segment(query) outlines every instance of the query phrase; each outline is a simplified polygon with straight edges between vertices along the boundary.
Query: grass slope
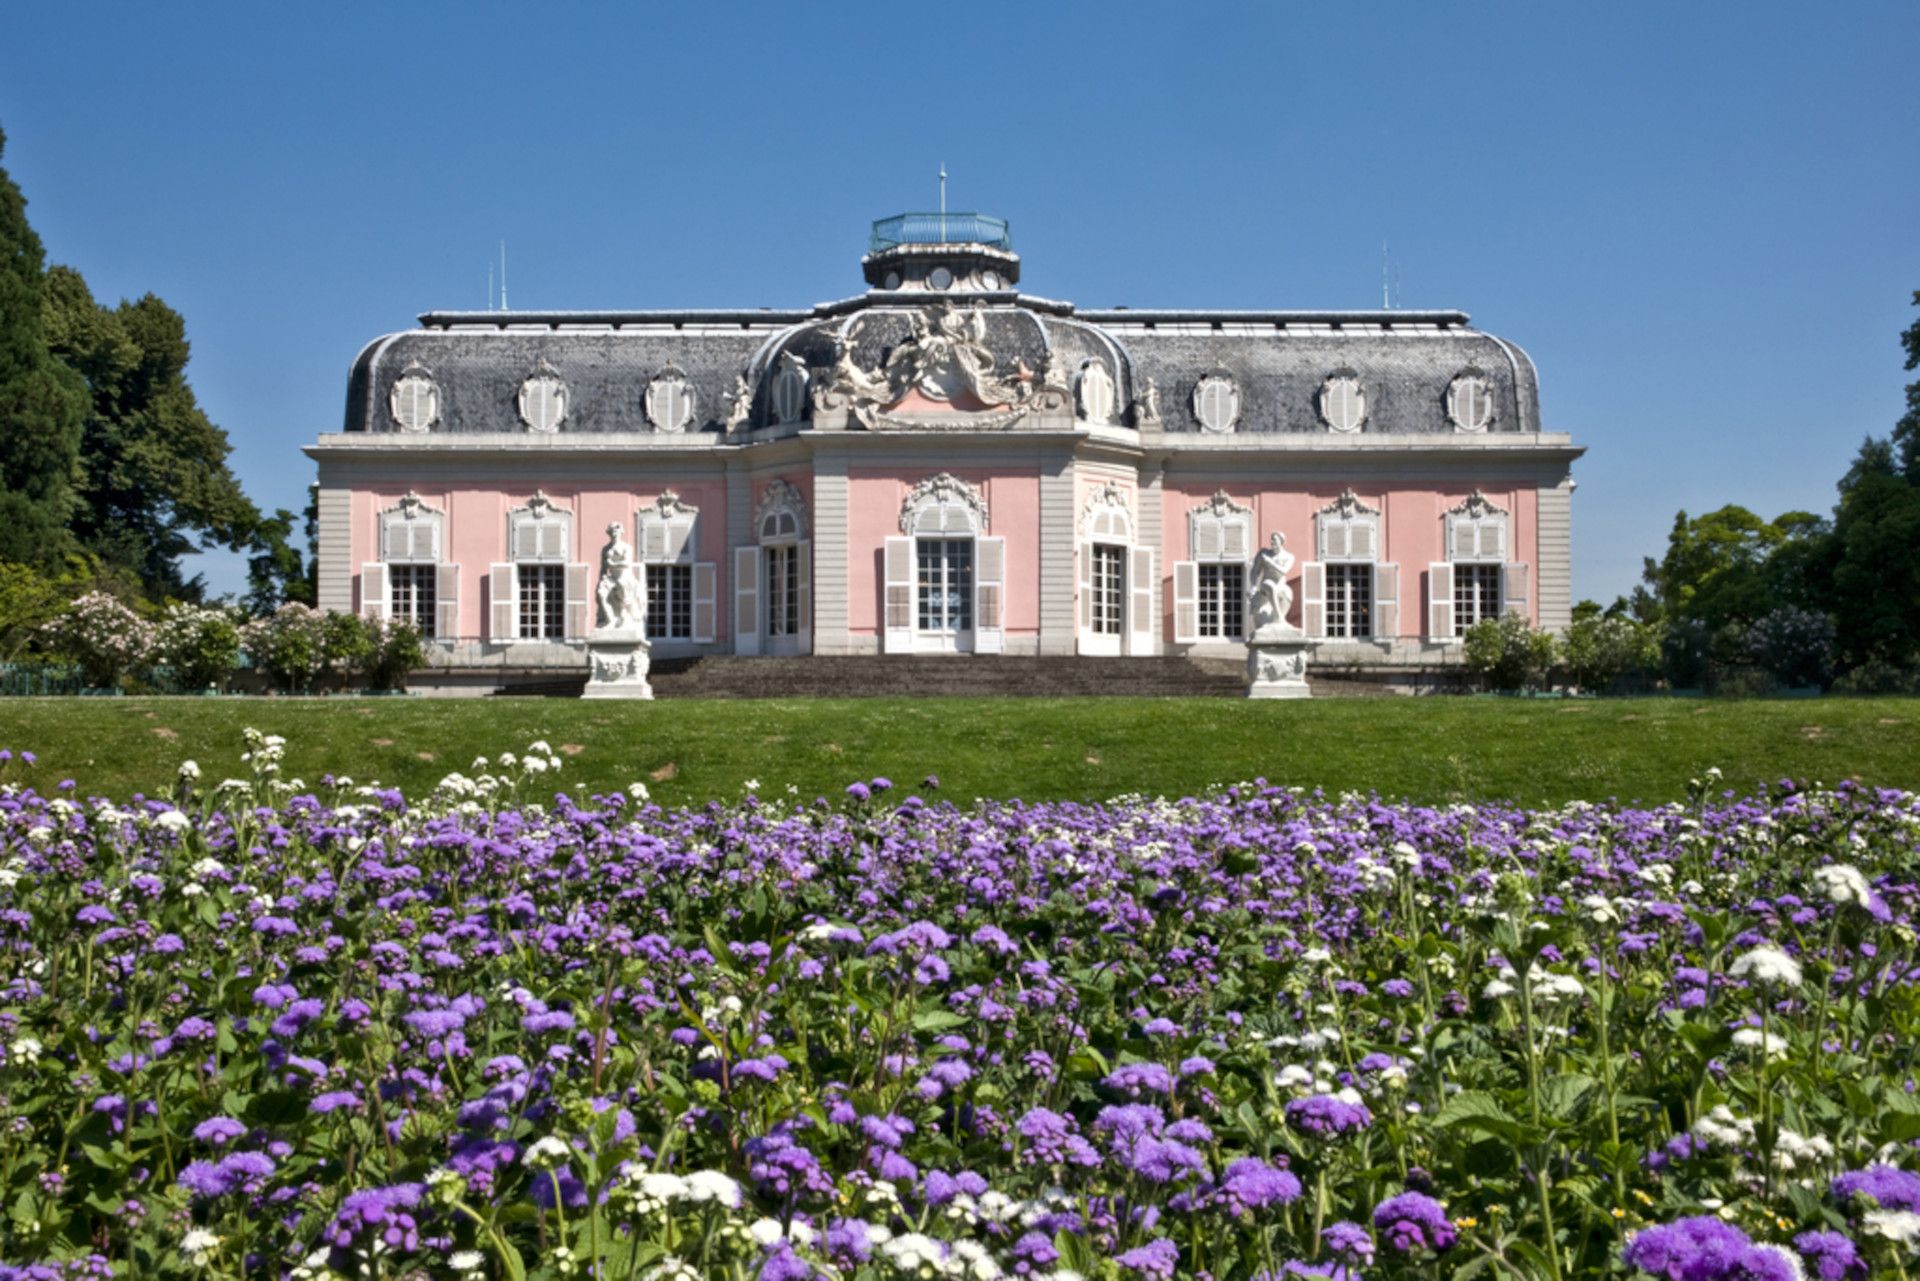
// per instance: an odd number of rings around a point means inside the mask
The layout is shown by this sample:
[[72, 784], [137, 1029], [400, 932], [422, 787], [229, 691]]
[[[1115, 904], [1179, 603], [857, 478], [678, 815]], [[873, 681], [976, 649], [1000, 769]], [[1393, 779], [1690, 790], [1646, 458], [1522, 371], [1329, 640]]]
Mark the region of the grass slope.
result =
[[1501, 799], [1533, 804], [1610, 798], [1656, 802], [1680, 797], [1688, 779], [1717, 764], [1735, 788], [1784, 776], [1920, 789], [1920, 700], [1691, 701], [1570, 702], [1460, 698], [1243, 702], [1215, 699], [1009, 699], [690, 701], [639, 704], [540, 699], [0, 699], [0, 745], [40, 754], [30, 777], [42, 787], [72, 777], [83, 794], [164, 793], [181, 759], [197, 759], [209, 785], [238, 772], [242, 726], [287, 737], [287, 773], [313, 784], [328, 771], [419, 791], [474, 760], [544, 739], [570, 760], [557, 785], [568, 790], [609, 790], [644, 780], [663, 804], [733, 796], [751, 778], [769, 795], [795, 783], [805, 795], [836, 794], [850, 781], [884, 774], [905, 788], [937, 774], [945, 796], [1098, 799], [1126, 792], [1175, 795], [1257, 776], [1288, 785], [1367, 791], [1418, 800]]

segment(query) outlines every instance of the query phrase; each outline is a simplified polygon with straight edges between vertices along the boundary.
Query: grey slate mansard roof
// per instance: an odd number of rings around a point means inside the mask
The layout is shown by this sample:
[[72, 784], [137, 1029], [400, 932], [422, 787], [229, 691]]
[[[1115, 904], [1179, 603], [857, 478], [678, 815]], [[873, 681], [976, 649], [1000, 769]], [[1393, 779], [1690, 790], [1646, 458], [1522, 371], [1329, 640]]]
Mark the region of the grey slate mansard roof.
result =
[[987, 308], [987, 342], [1002, 369], [1050, 360], [1056, 373], [1069, 377], [1090, 359], [1109, 366], [1123, 407], [1132, 403], [1150, 377], [1157, 387], [1165, 432], [1200, 432], [1193, 410], [1193, 388], [1207, 374], [1223, 371], [1237, 382], [1243, 407], [1235, 433], [1328, 433], [1317, 409], [1321, 386], [1335, 371], [1355, 374], [1365, 390], [1368, 411], [1360, 434], [1453, 433], [1444, 401], [1453, 378], [1472, 369], [1487, 379], [1494, 395], [1492, 433], [1539, 432], [1538, 381], [1531, 360], [1516, 345], [1476, 329], [1457, 311], [1286, 312], [1085, 310], [1012, 292], [902, 293], [876, 289], [863, 296], [801, 310], [577, 312], [434, 312], [420, 316], [421, 328], [378, 338], [360, 353], [350, 375], [344, 431], [398, 433], [389, 408], [391, 384], [415, 364], [432, 376], [441, 396], [434, 434], [524, 433], [515, 405], [519, 386], [545, 362], [567, 383], [570, 407], [558, 433], [652, 433], [642, 403], [647, 384], [671, 363], [696, 389], [691, 432], [721, 432], [738, 374], [755, 387], [750, 427], [769, 423], [768, 387], [780, 353], [789, 353], [817, 371], [833, 364], [835, 334], [852, 325], [857, 362], [873, 369], [889, 346], [907, 336], [907, 312], [947, 298]]

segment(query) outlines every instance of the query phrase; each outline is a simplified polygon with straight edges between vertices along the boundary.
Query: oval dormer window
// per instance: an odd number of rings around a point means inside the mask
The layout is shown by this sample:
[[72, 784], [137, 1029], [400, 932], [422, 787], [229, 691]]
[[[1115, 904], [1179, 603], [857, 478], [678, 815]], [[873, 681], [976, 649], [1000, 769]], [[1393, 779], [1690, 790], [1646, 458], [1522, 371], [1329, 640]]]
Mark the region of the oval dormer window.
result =
[[1081, 368], [1077, 382], [1078, 405], [1081, 419], [1090, 423], [1101, 424], [1111, 423], [1116, 405], [1116, 393], [1114, 381], [1103, 364], [1096, 360], [1089, 360]]
[[1358, 378], [1350, 371], [1341, 370], [1328, 377], [1322, 387], [1319, 398], [1320, 415], [1328, 427], [1339, 433], [1356, 433], [1366, 420], [1367, 402], [1365, 391]]
[[1449, 386], [1446, 395], [1446, 413], [1453, 425], [1462, 432], [1482, 432], [1490, 426], [1494, 417], [1492, 389], [1488, 380], [1475, 369], [1459, 374]]
[[569, 392], [565, 383], [556, 372], [543, 363], [541, 369], [523, 381], [518, 391], [517, 402], [519, 416], [531, 430], [542, 433], [551, 433], [557, 430], [568, 414]]
[[693, 421], [695, 406], [695, 395], [691, 384], [676, 367], [669, 365], [650, 381], [644, 395], [644, 408], [648, 419], [658, 431], [673, 433], [684, 432]]
[[772, 381], [769, 396], [775, 424], [788, 424], [801, 421], [807, 401], [808, 375], [805, 367], [792, 360], [784, 360]]
[[941, 265], [933, 268], [927, 275], [927, 284], [934, 290], [943, 291], [949, 289], [954, 282], [954, 274], [948, 267]]
[[389, 409], [395, 424], [406, 433], [422, 433], [431, 429], [439, 420], [439, 390], [426, 368], [411, 363], [390, 388]]
[[1230, 433], [1237, 424], [1241, 410], [1241, 398], [1236, 383], [1227, 374], [1211, 374], [1202, 378], [1195, 387], [1192, 404], [1195, 417], [1203, 429], [1216, 433]]

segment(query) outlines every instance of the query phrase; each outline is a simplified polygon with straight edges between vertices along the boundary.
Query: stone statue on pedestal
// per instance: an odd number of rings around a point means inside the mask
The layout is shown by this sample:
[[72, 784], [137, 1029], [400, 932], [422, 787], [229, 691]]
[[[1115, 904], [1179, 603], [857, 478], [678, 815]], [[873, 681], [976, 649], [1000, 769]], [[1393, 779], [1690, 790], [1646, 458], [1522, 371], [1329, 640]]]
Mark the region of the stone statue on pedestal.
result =
[[646, 606], [646, 595], [632, 547], [623, 537], [623, 525], [618, 521], [607, 526], [609, 541], [602, 553], [600, 576], [596, 592], [598, 609], [595, 630], [610, 632], [644, 634]]
[[1277, 531], [1272, 536], [1269, 545], [1256, 554], [1248, 594], [1253, 613], [1253, 625], [1256, 636], [1263, 631], [1288, 629], [1287, 619], [1293, 600], [1293, 593], [1286, 580], [1295, 563], [1294, 555], [1285, 550], [1285, 535]]

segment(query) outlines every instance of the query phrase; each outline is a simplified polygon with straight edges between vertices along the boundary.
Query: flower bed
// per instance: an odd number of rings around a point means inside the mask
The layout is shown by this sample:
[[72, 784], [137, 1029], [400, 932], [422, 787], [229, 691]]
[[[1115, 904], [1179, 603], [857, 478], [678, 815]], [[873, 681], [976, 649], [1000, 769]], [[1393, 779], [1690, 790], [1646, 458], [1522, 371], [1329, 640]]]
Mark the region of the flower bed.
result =
[[1198, 799], [955, 808], [870, 780], [830, 803], [783, 795], [663, 812], [644, 795], [552, 796], [560, 761], [540, 743], [413, 798], [345, 779], [281, 780], [279, 741], [252, 736], [248, 778], [206, 788], [189, 763], [168, 799], [83, 800], [13, 760], [0, 788], [0, 1189], [8, 1276], [881, 1277], [1472, 1276], [1854, 1277], [1899, 1268], [1920, 1235], [1913, 916], [1920, 800], [1852, 787], [1694, 798], [1660, 810], [1421, 808], [1244, 785]]

